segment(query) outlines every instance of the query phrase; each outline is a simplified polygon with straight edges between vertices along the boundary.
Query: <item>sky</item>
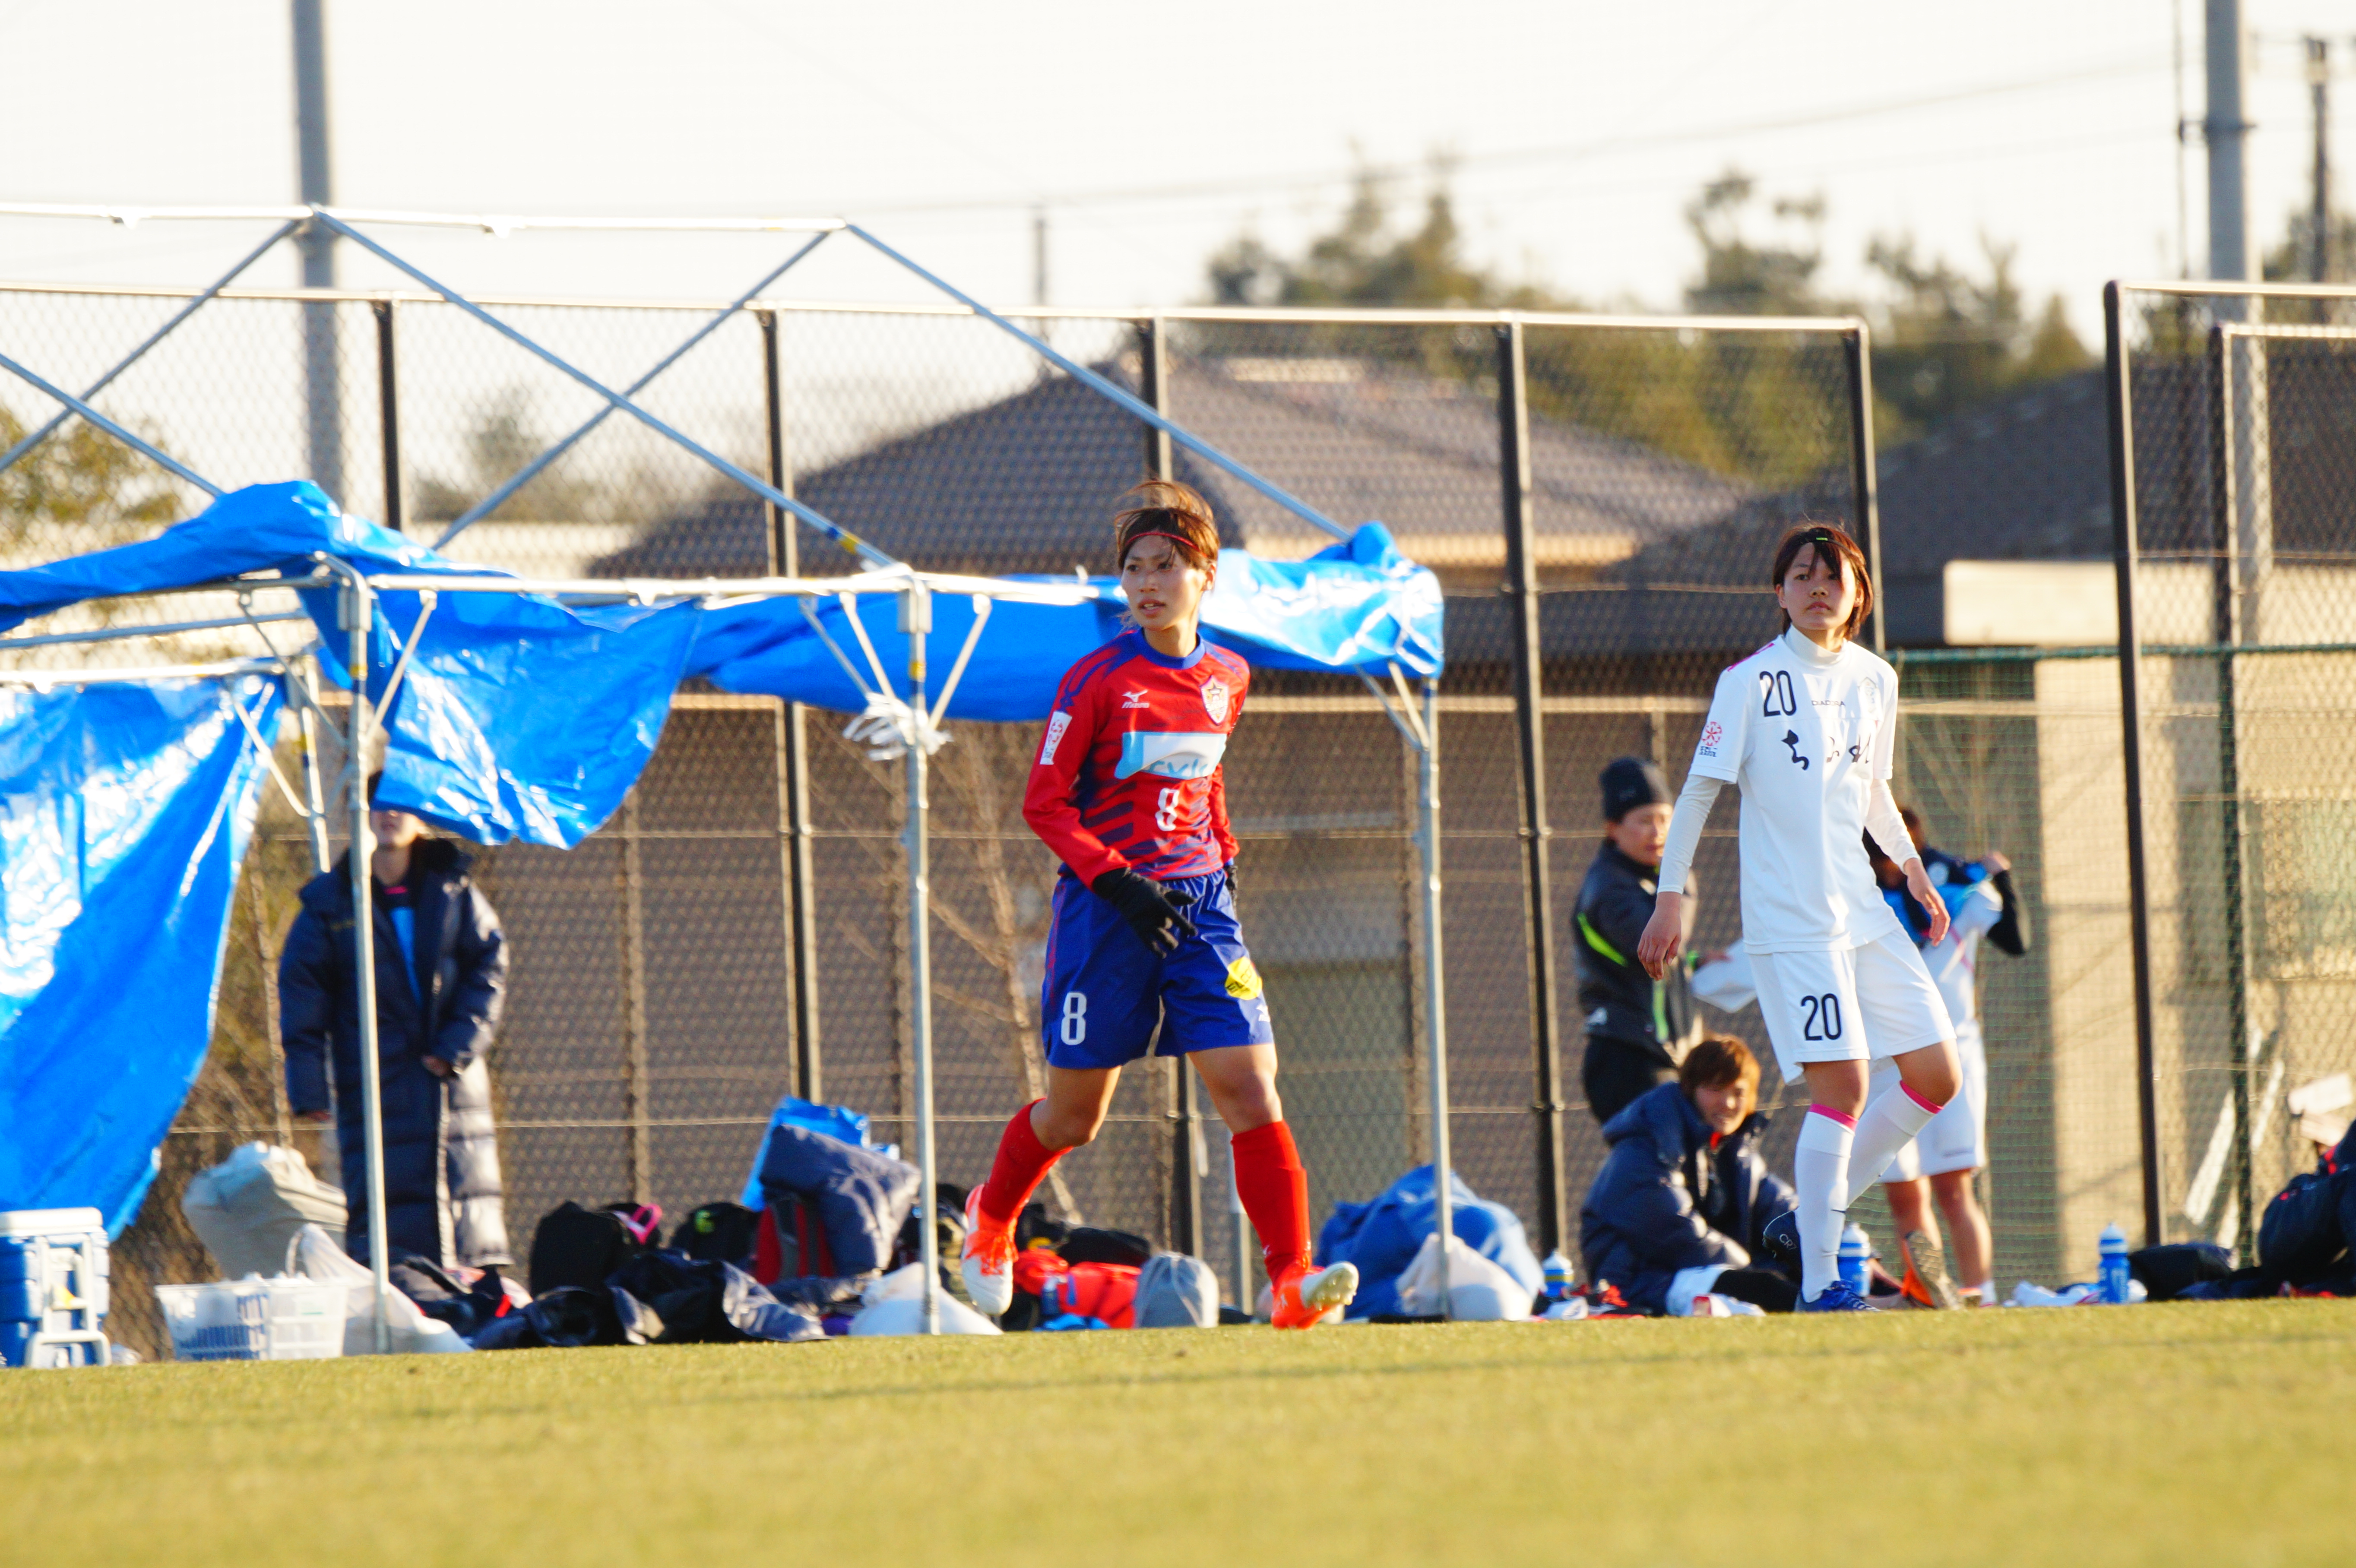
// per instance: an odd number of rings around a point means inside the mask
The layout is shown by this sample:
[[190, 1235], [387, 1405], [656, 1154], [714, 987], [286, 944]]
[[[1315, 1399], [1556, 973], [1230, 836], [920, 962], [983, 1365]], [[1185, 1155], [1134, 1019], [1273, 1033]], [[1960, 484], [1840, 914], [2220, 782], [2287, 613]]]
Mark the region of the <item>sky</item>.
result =
[[[1984, 239], [2017, 247], [2017, 272], [2036, 296], [2057, 293], [2091, 340], [2104, 279], [2179, 270], [2175, 16], [2185, 27], [2184, 112], [2201, 114], [2199, 0], [1988, 0], [1971, 7], [1719, 0], [1659, 5], [1201, 1], [1178, 9], [1042, 0], [1001, 5], [408, 0], [397, 7], [327, 0], [337, 199], [355, 207], [601, 215], [849, 214], [985, 300], [1032, 298], [1033, 208], [1047, 213], [1049, 298], [1062, 304], [1169, 305], [1204, 298], [1205, 257], [1246, 228], [1283, 250], [1332, 224], [1359, 163], [1398, 169], [1403, 216], [1412, 216], [1435, 155], [1450, 155], [1468, 249], [1477, 260], [1591, 304], [1674, 309], [1697, 254], [1681, 213], [1700, 183], [1731, 166], [1758, 175], [1770, 196], [1824, 196], [1827, 287], [1865, 293], [1869, 240], [1911, 233], [1924, 251], [1976, 263]], [[288, 5], [283, 0], [93, 0], [73, 6], [0, 0], [0, 56], [15, 63], [0, 103], [0, 200], [140, 204], [278, 204], [295, 195]], [[402, 248], [458, 287], [478, 291], [725, 298], [783, 257], [777, 237], [423, 236]], [[2356, 160], [2356, 6], [2344, 0], [2247, 0], [2257, 45], [2251, 87], [2253, 230], [2269, 243], [2307, 195], [2310, 129], [2297, 37], [2333, 33], [2341, 98], [2334, 162]], [[0, 220], [0, 278], [202, 283], [261, 235], [260, 226]], [[921, 286], [830, 242], [780, 292], [823, 298], [916, 298]], [[2195, 272], [2205, 251], [2201, 158], [2192, 148], [2186, 200]], [[379, 263], [347, 256], [344, 282], [389, 283]], [[257, 268], [256, 281], [293, 282], [291, 254]]]

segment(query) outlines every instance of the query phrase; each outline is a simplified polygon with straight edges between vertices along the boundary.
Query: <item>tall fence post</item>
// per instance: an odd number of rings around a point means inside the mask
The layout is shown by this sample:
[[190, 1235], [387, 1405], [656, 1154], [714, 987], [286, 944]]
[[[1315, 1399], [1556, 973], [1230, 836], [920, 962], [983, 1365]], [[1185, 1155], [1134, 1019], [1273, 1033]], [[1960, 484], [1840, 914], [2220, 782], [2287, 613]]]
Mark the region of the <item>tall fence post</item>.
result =
[[642, 867], [637, 790], [635, 786], [625, 795], [617, 818], [620, 842], [616, 880], [621, 972], [621, 1019], [624, 1048], [623, 1083], [630, 1201], [643, 1205], [653, 1201], [649, 1064], [647, 1030]]
[[[1172, 1058], [1171, 1134], [1170, 1247], [1190, 1256], [1201, 1257], [1204, 1249], [1201, 1182], [1206, 1159], [1202, 1129], [1199, 1087], [1183, 1058]], [[1137, 324], [1141, 400], [1166, 418], [1170, 412], [1166, 323], [1157, 316]], [[1147, 476], [1155, 479], [1173, 478], [1173, 445], [1166, 431], [1149, 424], [1142, 430]]]
[[[810, 811], [805, 704], [782, 701], [776, 718], [777, 768], [793, 1054], [795, 1093], [809, 1101], [820, 1100], [822, 1081], [814, 893], [814, 841]], [[755, 312], [763, 346], [765, 418], [770, 484], [784, 495], [793, 494], [793, 476], [787, 451], [778, 319], [775, 310]], [[798, 520], [777, 503], [766, 499], [767, 565], [771, 575], [798, 576]]]
[[2136, 616], [2137, 546], [2129, 351], [2125, 336], [2122, 289], [2115, 280], [2104, 288], [2105, 364], [2118, 635], [2132, 987], [2136, 1044], [2138, 1114], [2145, 1243], [2155, 1246], [2164, 1242], [2158, 1115], [2140, 720], [2140, 645]]
[[402, 530], [404, 513], [403, 466], [400, 449], [397, 343], [397, 301], [380, 298], [372, 303], [378, 358], [383, 527], [398, 534]]
[[1881, 544], [1872, 412], [1873, 395], [1870, 362], [1869, 330], [1861, 320], [1843, 336], [1847, 388], [1849, 402], [1853, 521], [1856, 536], [1882, 590], [1875, 593], [1869, 613], [1871, 642], [1876, 653], [1885, 651], [1886, 571]]
[[1541, 620], [1527, 433], [1526, 368], [1523, 324], [1517, 320], [1495, 328], [1503, 520], [1507, 571], [1505, 589], [1512, 612], [1513, 692], [1518, 737], [1527, 927], [1526, 947], [1534, 1053], [1533, 1089], [1538, 1243], [1545, 1253], [1559, 1248], [1564, 1236], [1565, 1178], [1556, 988], [1556, 969], [1543, 732]]
[[2238, 526], [2242, 507], [2237, 466], [2238, 436], [2230, 334], [2221, 325], [2211, 328], [2207, 344], [2212, 379], [2211, 413], [2212, 531], [2211, 635], [2216, 645], [2218, 780], [2226, 973], [2228, 1086], [2233, 1131], [2231, 1191], [2237, 1213], [2234, 1245], [2244, 1260], [2254, 1254], [2251, 1076], [2245, 869], [2238, 748], [2236, 645], [2243, 639], [2243, 605]]

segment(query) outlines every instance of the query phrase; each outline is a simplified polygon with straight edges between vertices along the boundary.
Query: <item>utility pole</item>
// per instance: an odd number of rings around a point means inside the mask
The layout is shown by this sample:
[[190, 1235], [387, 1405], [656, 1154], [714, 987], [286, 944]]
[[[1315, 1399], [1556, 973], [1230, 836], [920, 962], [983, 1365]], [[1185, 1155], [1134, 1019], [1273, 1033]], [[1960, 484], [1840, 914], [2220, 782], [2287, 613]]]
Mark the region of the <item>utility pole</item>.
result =
[[[292, 0], [299, 195], [302, 203], [325, 206], [333, 204], [324, 0]], [[334, 304], [307, 301], [304, 305], [304, 345], [309, 466], [314, 481], [340, 505], [345, 502], [339, 376]], [[305, 288], [331, 288], [337, 285], [333, 233], [313, 226], [297, 236]]]
[[2252, 126], [2244, 117], [2244, 32], [2240, 0], [2206, 0], [2206, 62], [2207, 113], [2203, 123], [2209, 178], [2210, 278], [2219, 281], [2247, 281], [2251, 275], [2245, 177], [2246, 137]]
[[2311, 35], [2305, 38], [2308, 80], [2310, 87], [2313, 127], [2313, 153], [2311, 230], [2312, 258], [2310, 274], [2316, 283], [2330, 282], [2331, 260], [2331, 225], [2328, 137], [2329, 64], [2328, 39]]

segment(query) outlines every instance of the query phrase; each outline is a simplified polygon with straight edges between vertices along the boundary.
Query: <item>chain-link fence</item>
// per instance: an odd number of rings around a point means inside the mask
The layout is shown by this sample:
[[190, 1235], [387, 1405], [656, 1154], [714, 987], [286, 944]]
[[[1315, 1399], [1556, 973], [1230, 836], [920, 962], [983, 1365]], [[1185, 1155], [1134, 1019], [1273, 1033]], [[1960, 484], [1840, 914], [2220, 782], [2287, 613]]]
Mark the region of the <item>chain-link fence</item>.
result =
[[[1595, 774], [1614, 755], [1653, 756], [1680, 776], [1718, 669], [1773, 634], [1764, 577], [1774, 537], [1802, 514], [1874, 532], [1863, 334], [1857, 324], [1203, 310], [1034, 318], [1053, 341], [1333, 517], [1382, 519], [1446, 589], [1450, 667], [1440, 709], [1453, 1149], [1467, 1180], [1576, 1251], [1578, 1203], [1605, 1151], [1582, 1096], [1570, 911], [1600, 828]], [[510, 1227], [519, 1246], [557, 1201], [650, 1198], [672, 1211], [740, 1192], [767, 1107], [798, 1085], [870, 1113], [882, 1137], [909, 1141], [910, 1078], [897, 767], [868, 762], [824, 714], [689, 689], [630, 804], [577, 850], [482, 850], [477, 869], [511, 936], [512, 997], [492, 1059]], [[792, 494], [894, 555], [942, 571], [1103, 571], [1110, 499], [1156, 466], [1207, 491], [1231, 543], [1285, 556], [1328, 541], [961, 310], [754, 303], [648, 386], [639, 400], [758, 474], [778, 454]], [[2115, 660], [1955, 649], [1904, 657], [1901, 790], [1943, 848], [2008, 851], [2040, 938], [2028, 959], [1991, 965], [1987, 987], [1999, 1269], [2044, 1275], [2088, 1260], [2092, 1225], [2130, 1213], [2137, 1149], [2122, 872], [2102, 863], [2124, 820]], [[1427, 1157], [1412, 756], [1365, 688], [1342, 679], [1263, 670], [1227, 762], [1246, 923], [1266, 979], [1319, 1217]], [[978, 1180], [1006, 1115], [1038, 1087], [1037, 987], [1054, 862], [1018, 814], [1033, 729], [965, 723], [934, 763], [935, 1021], [943, 1178]], [[601, 405], [578, 386], [438, 300], [353, 295], [337, 304], [343, 502], [430, 540]], [[808, 527], [789, 530], [691, 455], [616, 416], [450, 544], [452, 555], [541, 576], [698, 576], [827, 566], [834, 548]], [[105, 390], [98, 404], [224, 485], [306, 472], [300, 303], [261, 293], [217, 301]], [[124, 1257], [151, 1278], [207, 1272], [177, 1213], [180, 1184], [241, 1138], [281, 1136], [265, 981], [313, 851], [298, 822], [272, 816], [240, 896], [215, 1051]], [[1236, 1243], [1221, 1133], [1157, 1062], [1127, 1074], [1104, 1137], [1063, 1165], [1048, 1201], [1085, 1221], [1186, 1242], [1190, 1187], [1204, 1253], [1227, 1275]], [[107, 467], [58, 447], [38, 495], [3, 490], [15, 560], [47, 560], [186, 514], [198, 497], [102, 443]], [[61, 385], [83, 386], [186, 298], [126, 291], [0, 289], [0, 333]], [[628, 385], [717, 309], [500, 302], [498, 314], [610, 384]], [[1704, 840], [1698, 948], [1726, 946], [1740, 932], [1732, 813]], [[261, 647], [233, 626], [100, 652], [118, 664]], [[2329, 944], [2336, 903], [2308, 880], [2296, 937], [2278, 914], [2257, 943]], [[2305, 805], [2267, 827], [2284, 877], [2324, 828]], [[809, 846], [808, 959], [791, 940], [796, 838]], [[234, 615], [182, 602], [123, 612], [157, 622]], [[12, 385], [0, 409], [27, 427], [51, 411]], [[1756, 1011], [1708, 1019], [1767, 1050]]]
[[2134, 1107], [2132, 1073], [2107, 1099], [2148, 1121], [2141, 1179], [2152, 1223], [2170, 1238], [2213, 1238], [2248, 1252], [2257, 1207], [2315, 1156], [2287, 1115], [2286, 1092], [2356, 1066], [2356, 1038], [2347, 1026], [2356, 987], [2356, 290], [2119, 285], [2107, 297], [2119, 549], [2134, 570], [2134, 632], [2142, 648], [2130, 694], [2138, 712], [2123, 785], [2134, 791], [2140, 881], [2126, 915], [2141, 950], [2116, 1062], [2132, 1069], [2140, 1051], [2149, 1104]]

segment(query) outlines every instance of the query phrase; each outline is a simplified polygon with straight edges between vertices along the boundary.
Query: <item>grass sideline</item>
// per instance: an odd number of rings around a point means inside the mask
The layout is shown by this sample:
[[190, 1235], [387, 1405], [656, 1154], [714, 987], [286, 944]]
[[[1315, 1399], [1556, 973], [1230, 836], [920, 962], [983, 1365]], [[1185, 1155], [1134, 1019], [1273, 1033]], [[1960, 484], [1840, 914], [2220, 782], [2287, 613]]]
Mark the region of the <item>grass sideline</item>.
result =
[[877, 1562], [916, 1564], [1552, 1563], [1672, 1564], [2286, 1564], [2347, 1561], [2351, 1411], [2356, 1411], [2356, 1305], [2317, 1301], [1804, 1319], [1172, 1331], [201, 1365], [0, 1376], [0, 1507], [22, 1562], [70, 1565], [556, 1564]]

